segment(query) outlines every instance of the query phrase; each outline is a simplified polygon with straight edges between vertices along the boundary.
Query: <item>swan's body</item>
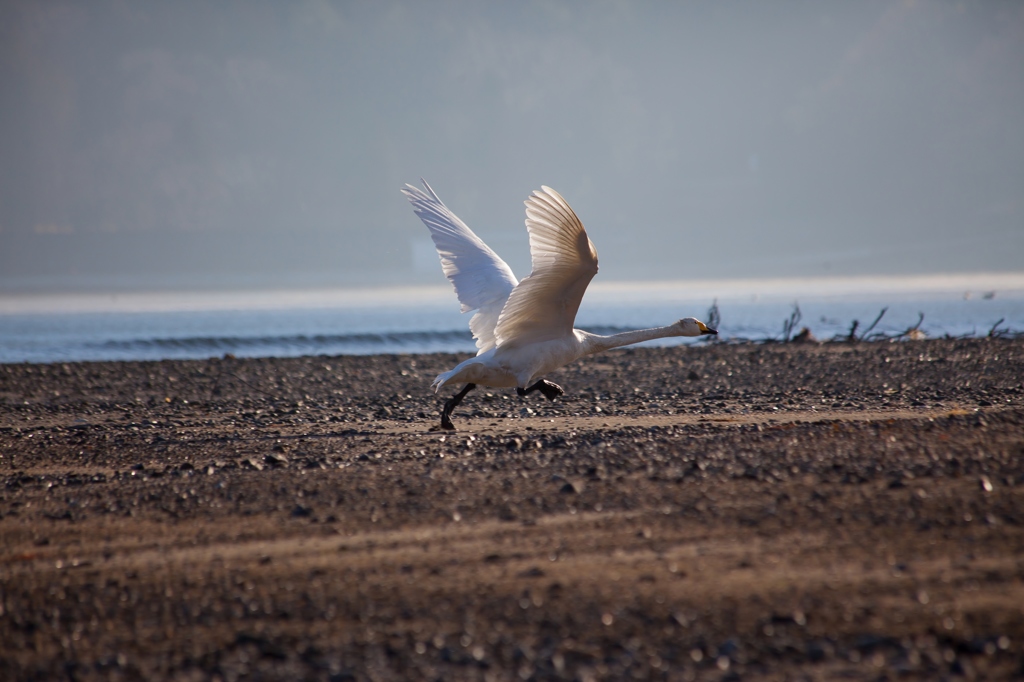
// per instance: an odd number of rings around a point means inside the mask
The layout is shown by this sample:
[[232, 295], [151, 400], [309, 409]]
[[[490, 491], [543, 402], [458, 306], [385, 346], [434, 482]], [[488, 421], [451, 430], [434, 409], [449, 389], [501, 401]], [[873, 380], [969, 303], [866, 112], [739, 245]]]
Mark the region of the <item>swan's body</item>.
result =
[[676, 325], [628, 332], [611, 336], [601, 336], [574, 329], [571, 336], [520, 345], [509, 344], [493, 348], [482, 354], [464, 361], [451, 370], [439, 375], [432, 384], [435, 392], [449, 384], [460, 383], [470, 383], [499, 388], [526, 387], [550, 372], [568, 364], [583, 356], [622, 346], [659, 338], [684, 335]]
[[453, 285], [464, 312], [477, 310], [469, 322], [479, 353], [436, 378], [432, 385], [435, 392], [449, 384], [462, 383], [467, 385], [444, 405], [441, 428], [453, 428], [449, 414], [475, 385], [515, 388], [522, 395], [539, 389], [550, 400], [562, 394], [561, 388], [541, 378], [546, 374], [585, 355], [657, 338], [718, 333], [694, 318], [684, 318], [669, 326], [600, 336], [572, 328], [585, 289], [598, 270], [597, 253], [581, 222], [566, 201], [556, 191], [544, 186], [525, 201], [533, 272], [519, 283], [507, 264], [454, 215], [424, 181], [425, 192], [408, 184], [403, 191], [429, 230], [439, 254], [444, 272]]

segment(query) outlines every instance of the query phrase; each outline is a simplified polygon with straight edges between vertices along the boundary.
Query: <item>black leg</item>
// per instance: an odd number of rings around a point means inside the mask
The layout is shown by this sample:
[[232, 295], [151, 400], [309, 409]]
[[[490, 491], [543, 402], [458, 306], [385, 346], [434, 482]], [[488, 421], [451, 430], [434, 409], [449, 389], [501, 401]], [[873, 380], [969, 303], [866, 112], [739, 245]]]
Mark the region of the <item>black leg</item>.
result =
[[563, 389], [558, 385], [543, 379], [541, 379], [525, 389], [517, 387], [517, 395], [524, 396], [539, 389], [545, 397], [551, 402], [564, 393]]
[[468, 392], [474, 389], [476, 385], [472, 383], [468, 383], [460, 391], [445, 402], [441, 417], [441, 429], [454, 430], [455, 428], [450, 418], [452, 412], [461, 402]]

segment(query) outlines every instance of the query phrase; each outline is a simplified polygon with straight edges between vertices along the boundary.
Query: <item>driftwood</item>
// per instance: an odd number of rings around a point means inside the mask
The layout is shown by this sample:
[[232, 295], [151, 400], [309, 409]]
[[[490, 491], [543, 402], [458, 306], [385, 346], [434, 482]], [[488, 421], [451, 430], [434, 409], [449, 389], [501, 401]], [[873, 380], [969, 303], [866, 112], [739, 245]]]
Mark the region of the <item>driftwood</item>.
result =
[[859, 321], [855, 319], [852, 322], [849, 331], [844, 335], [836, 335], [830, 340], [833, 342], [855, 343], [866, 340], [875, 340], [878, 338], [885, 338], [888, 336], [883, 333], [877, 333], [869, 339], [868, 336], [877, 325], [889, 308], [887, 306], [882, 308], [872, 323], [858, 336], [857, 331], [859, 327]]
[[846, 337], [837, 337], [833, 340], [840, 341], [855, 342], [858, 340], [856, 335], [856, 331], [859, 325], [859, 320], [854, 319], [851, 324], [850, 329]]
[[[719, 308], [717, 304], [717, 299], [715, 299], [707, 311], [706, 320], [706, 324], [712, 329], [718, 330], [721, 322], [721, 317]], [[706, 343], [715, 343], [721, 340], [718, 335], [708, 335], [703, 338]]]
[[795, 301], [793, 311], [788, 319], [783, 322], [783, 342], [790, 342], [792, 333], [796, 326], [802, 318], [802, 314], [797, 303]]
[[905, 338], [911, 340], [923, 340], [927, 336], [920, 328], [924, 318], [924, 313], [919, 311], [919, 318], [916, 324], [906, 330], [893, 338]]
[[[872, 331], [888, 310], [888, 306], [882, 308], [878, 315], [868, 328], [864, 331], [859, 340], [865, 340], [870, 332]], [[921, 324], [919, 320], [918, 325]], [[922, 318], [923, 320], [923, 313]]]
[[[888, 306], [882, 308], [869, 326], [858, 334], [860, 324], [858, 320], [852, 320], [848, 333], [835, 335], [826, 342], [835, 343], [849, 343], [881, 341], [916, 340], [927, 338], [927, 334], [921, 328], [925, 317], [923, 312], [919, 312], [919, 318], [915, 324], [901, 332], [895, 333], [881, 331], [872, 332], [888, 310]], [[782, 342], [791, 343], [815, 343], [819, 342], [808, 327], [802, 327], [797, 335], [793, 333], [803, 316], [798, 304], [794, 301], [792, 314], [783, 322]], [[759, 338], [720, 335], [704, 338], [705, 342], [732, 344], [761, 343], [778, 343], [780, 339], [774, 336]], [[1008, 327], [1000, 328], [1006, 318], [999, 318], [988, 331], [985, 338], [1012, 339], [1024, 337], [1024, 330], [1014, 330]], [[718, 330], [722, 316], [716, 298], [707, 312], [707, 324]], [[961, 339], [978, 338], [977, 331], [955, 336], [945, 334], [943, 338], [950, 339]]]

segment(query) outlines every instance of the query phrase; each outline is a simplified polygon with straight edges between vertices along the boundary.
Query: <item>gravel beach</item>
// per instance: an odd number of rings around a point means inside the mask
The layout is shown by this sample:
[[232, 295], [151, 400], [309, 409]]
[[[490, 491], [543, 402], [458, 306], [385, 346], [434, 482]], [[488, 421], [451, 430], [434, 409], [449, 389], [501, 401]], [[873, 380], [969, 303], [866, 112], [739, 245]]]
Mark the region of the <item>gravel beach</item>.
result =
[[567, 392], [555, 402], [506, 390], [476, 389], [454, 413], [456, 432], [433, 431], [444, 397], [429, 393], [430, 380], [465, 357], [436, 354], [0, 366], [0, 680], [564, 680], [1019, 679], [1024, 675], [1024, 340], [973, 339], [859, 344], [720, 344], [620, 350], [585, 359], [547, 377]]

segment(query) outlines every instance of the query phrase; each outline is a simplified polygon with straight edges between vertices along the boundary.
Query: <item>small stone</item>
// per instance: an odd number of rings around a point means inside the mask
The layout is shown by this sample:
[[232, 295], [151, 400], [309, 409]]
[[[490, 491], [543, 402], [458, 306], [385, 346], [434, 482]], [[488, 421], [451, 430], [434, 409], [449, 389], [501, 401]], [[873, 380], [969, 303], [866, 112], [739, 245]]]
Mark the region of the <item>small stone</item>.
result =
[[272, 466], [284, 466], [288, 464], [288, 459], [284, 455], [272, 452], [264, 457], [265, 461]]
[[792, 339], [792, 343], [818, 343], [818, 339], [816, 338], [808, 327], [803, 327]]
[[993, 490], [993, 485], [988, 477], [983, 475], [979, 478], [979, 483], [982, 490], [987, 493], [991, 493]]
[[560, 489], [560, 492], [564, 494], [578, 494], [582, 492], [583, 488], [582, 482], [576, 481], [566, 481]]

